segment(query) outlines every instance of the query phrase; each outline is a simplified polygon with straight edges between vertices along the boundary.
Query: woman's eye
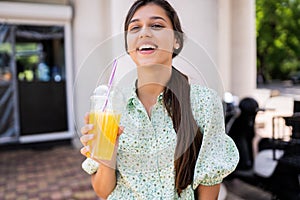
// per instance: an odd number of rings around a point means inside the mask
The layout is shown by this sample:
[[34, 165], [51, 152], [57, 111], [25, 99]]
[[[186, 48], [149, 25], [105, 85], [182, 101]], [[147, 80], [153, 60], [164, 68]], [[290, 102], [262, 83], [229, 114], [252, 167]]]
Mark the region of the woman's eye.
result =
[[134, 32], [138, 31], [140, 27], [138, 26], [134, 26], [129, 29], [130, 32]]
[[165, 27], [159, 24], [154, 24], [150, 27], [155, 30], [160, 30], [161, 29]]

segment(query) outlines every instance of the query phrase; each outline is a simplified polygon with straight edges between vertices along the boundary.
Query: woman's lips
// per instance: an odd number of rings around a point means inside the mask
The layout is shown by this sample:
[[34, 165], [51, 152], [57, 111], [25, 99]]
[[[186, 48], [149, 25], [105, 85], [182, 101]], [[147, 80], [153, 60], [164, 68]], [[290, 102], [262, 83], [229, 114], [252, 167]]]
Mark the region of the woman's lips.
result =
[[155, 49], [148, 49], [146, 50], [138, 50], [139, 53], [144, 55], [151, 54], [155, 52]]
[[138, 49], [137, 47], [137, 51], [141, 54], [145, 55], [154, 53], [157, 48], [157, 45], [151, 44], [142, 44]]

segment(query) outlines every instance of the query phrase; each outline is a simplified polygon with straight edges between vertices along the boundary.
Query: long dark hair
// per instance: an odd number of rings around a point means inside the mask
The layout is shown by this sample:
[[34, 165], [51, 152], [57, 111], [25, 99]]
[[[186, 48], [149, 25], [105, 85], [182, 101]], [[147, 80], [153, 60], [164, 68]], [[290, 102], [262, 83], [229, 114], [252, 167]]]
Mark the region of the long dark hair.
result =
[[[191, 184], [193, 180], [195, 164], [202, 144], [202, 134], [192, 114], [190, 98], [190, 87], [187, 76], [172, 67], [172, 75], [165, 88], [163, 96], [163, 101], [168, 113], [172, 120], [174, 128], [177, 134], [177, 141], [175, 153], [175, 160], [174, 164], [175, 170], [175, 186], [179, 195], [180, 195], [181, 191]], [[127, 52], [127, 32], [130, 21], [135, 13], [139, 8], [148, 4], [154, 4], [159, 6], [164, 9], [172, 24], [175, 37], [180, 46], [178, 49], [174, 49], [172, 56], [173, 58], [179, 54], [183, 46], [183, 33], [178, 15], [172, 6], [166, 0], [137, 0], [131, 7], [127, 15], [124, 26], [125, 36], [125, 46]]]

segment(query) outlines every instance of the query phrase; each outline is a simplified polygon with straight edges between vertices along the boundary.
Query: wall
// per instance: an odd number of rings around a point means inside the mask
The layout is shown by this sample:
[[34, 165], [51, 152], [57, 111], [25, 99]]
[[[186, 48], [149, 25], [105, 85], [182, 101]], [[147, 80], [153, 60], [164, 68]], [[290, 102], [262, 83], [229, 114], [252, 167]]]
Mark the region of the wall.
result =
[[219, 19], [218, 26], [219, 30], [218, 37], [219, 42], [218, 45], [218, 53], [219, 51], [218, 64], [219, 68], [222, 75], [224, 88], [225, 91], [230, 91], [231, 89], [231, 76], [232, 64], [231, 66], [232, 59], [231, 55], [232, 55], [231, 45], [232, 25], [231, 17], [232, 11], [231, 6], [231, 0], [219, 0], [218, 3], [218, 21]]
[[109, 57], [110, 52], [105, 49], [96, 48], [104, 42], [107, 38], [111, 36], [111, 23], [109, 15], [110, 15], [110, 1], [88, 0], [90, 1], [74, 0], [72, 3], [74, 11], [73, 27], [74, 61], [74, 98], [73, 96], [74, 104], [74, 122], [78, 132], [83, 123], [83, 117], [89, 108], [89, 98], [93, 90], [97, 84], [98, 78], [102, 73], [101, 69], [106, 65], [107, 60], [99, 59], [101, 58]]
[[232, 29], [231, 46], [232, 56], [231, 83], [231, 91], [237, 95], [241, 97], [248, 96], [253, 92], [256, 87], [256, 49], [255, 12], [255, 0], [246, 0], [242, 1], [238, 0], [232, 0], [232, 13], [231, 17]]

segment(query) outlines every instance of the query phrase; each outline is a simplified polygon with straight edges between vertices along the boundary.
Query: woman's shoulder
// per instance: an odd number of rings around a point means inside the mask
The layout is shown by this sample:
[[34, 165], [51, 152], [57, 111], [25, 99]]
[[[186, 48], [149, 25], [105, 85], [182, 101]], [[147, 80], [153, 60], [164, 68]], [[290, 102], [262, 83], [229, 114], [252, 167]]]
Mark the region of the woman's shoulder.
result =
[[190, 85], [191, 89], [191, 99], [195, 99], [194, 98], [201, 100], [199, 99], [205, 99], [209, 100], [214, 99], [218, 99], [219, 97], [216, 91], [213, 89], [206, 86], [201, 85], [197, 84], [192, 84]]

